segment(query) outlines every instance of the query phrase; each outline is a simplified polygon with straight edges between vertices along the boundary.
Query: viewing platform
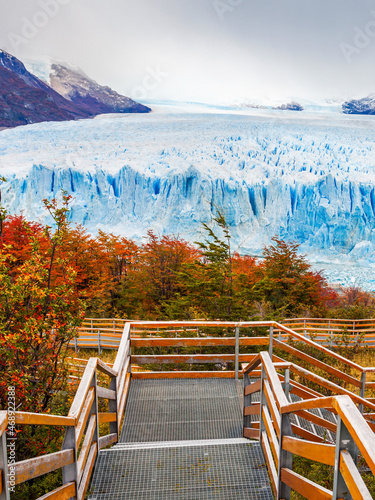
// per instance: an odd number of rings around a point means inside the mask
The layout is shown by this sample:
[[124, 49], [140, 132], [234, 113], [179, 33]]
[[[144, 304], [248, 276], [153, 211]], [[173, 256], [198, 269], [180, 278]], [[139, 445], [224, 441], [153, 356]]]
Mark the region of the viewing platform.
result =
[[[366, 483], [366, 476], [375, 474], [375, 368], [362, 366], [340, 355], [324, 342], [319, 343], [285, 325], [274, 322], [124, 322], [114, 364], [107, 364], [99, 358], [79, 359], [70, 367], [75, 396], [67, 416], [15, 412], [15, 425], [51, 426], [65, 429], [61, 451], [17, 462], [11, 468], [6, 466], [8, 413], [0, 411], [0, 500], [10, 500], [9, 479], [11, 472], [18, 485], [61, 468], [62, 485], [37, 500], [106, 500], [135, 499], [144, 500], [267, 499], [290, 500], [293, 490], [309, 500], [369, 500], [373, 498]], [[329, 483], [319, 484], [320, 477], [304, 477], [296, 466], [296, 456], [327, 467]], [[314, 328], [295, 319], [297, 328]], [[361, 330], [372, 327], [367, 319]], [[96, 346], [100, 353], [103, 347], [99, 341]], [[327, 328], [337, 328], [331, 322]]]

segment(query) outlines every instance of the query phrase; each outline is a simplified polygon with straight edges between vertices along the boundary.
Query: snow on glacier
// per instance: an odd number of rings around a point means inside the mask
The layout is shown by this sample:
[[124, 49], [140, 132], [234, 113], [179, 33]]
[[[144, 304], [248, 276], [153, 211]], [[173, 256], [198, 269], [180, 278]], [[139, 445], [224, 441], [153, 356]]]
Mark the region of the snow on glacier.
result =
[[[23, 212], [29, 219], [48, 220], [40, 200], [56, 196], [62, 188], [73, 195], [71, 218], [95, 233], [99, 228], [139, 239], [151, 228], [159, 234], [175, 234], [195, 242], [202, 234], [202, 222], [209, 223], [218, 209], [222, 210], [230, 226], [235, 249], [258, 255], [274, 234], [301, 243], [301, 250], [309, 255], [318, 267], [332, 268], [328, 275], [337, 281], [365, 281], [371, 289], [375, 258], [375, 122], [373, 117], [261, 110], [169, 107], [156, 107], [156, 112], [146, 115], [109, 115], [90, 120], [30, 125], [0, 132], [0, 173], [8, 179], [3, 188], [3, 200], [10, 213]], [[339, 268], [343, 261], [347, 263], [345, 268]]]

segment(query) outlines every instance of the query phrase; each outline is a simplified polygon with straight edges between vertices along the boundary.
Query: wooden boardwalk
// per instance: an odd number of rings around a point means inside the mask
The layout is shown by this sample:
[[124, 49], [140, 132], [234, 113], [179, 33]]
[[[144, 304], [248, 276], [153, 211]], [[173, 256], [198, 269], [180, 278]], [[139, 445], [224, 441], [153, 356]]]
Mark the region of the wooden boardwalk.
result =
[[273, 499], [265, 461], [259, 443], [243, 439], [242, 397], [242, 385], [233, 380], [213, 379], [148, 379], [135, 380], [131, 383], [124, 424], [120, 443], [111, 448], [100, 452], [92, 483], [90, 500], [118, 500], [123, 499], [156, 500], [184, 499], [269, 500]]
[[[57, 470], [62, 469], [62, 485], [38, 500], [83, 500], [88, 492], [93, 500], [128, 498], [150, 499], [271, 498], [271, 489], [278, 500], [289, 500], [294, 490], [309, 499], [372, 499], [361, 475], [363, 468], [375, 474], [375, 397], [374, 367], [363, 367], [284, 325], [274, 322], [125, 322], [115, 362], [112, 367], [96, 357], [81, 362], [82, 374], [71, 381], [77, 385], [76, 395], [67, 416], [0, 411], [0, 500], [10, 500], [11, 481], [16, 485]], [[61, 451], [7, 465], [7, 427], [15, 422], [16, 426], [31, 425], [64, 428], [64, 439]], [[327, 465], [334, 471], [330, 490], [295, 472], [292, 459], [294, 455]], [[144, 371], [131, 372], [134, 364], [147, 365]], [[294, 342], [286, 344], [283, 336], [289, 336]], [[361, 471], [356, 467], [361, 454]], [[305, 347], [317, 356], [304, 353]]]

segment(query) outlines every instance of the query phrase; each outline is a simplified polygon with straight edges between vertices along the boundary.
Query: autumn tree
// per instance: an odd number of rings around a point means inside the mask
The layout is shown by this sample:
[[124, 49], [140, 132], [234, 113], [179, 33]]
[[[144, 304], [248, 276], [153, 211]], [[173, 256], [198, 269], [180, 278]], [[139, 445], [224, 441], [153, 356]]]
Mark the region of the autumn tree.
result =
[[301, 314], [306, 311], [313, 311], [317, 314], [324, 314], [327, 302], [334, 299], [335, 293], [328, 289], [326, 282], [320, 273], [314, 272], [304, 257], [298, 253], [299, 244], [289, 243], [276, 237], [272, 238], [273, 244], [264, 248], [264, 260], [259, 269], [258, 279], [253, 291], [263, 300], [268, 302], [271, 306], [272, 314], [276, 316], [288, 316]]
[[223, 215], [219, 212], [213, 219], [217, 227], [213, 229], [206, 224], [202, 224], [207, 234], [204, 241], [196, 242], [201, 254], [192, 262], [184, 264], [180, 274], [180, 279], [184, 289], [184, 293], [174, 308], [174, 315], [183, 314], [189, 319], [192, 311], [201, 318], [224, 320], [239, 319], [246, 315], [245, 305], [240, 296], [240, 281], [235, 274], [235, 269], [243, 271], [240, 255], [232, 255], [230, 242], [231, 238], [228, 226]]
[[31, 247], [29, 256], [14, 270], [17, 257], [11, 244], [3, 244], [0, 253], [0, 393], [1, 407], [5, 408], [7, 389], [10, 385], [15, 387], [17, 398], [17, 408], [26, 411], [46, 411], [53, 395], [66, 388], [67, 378], [64, 362], [68, 344], [75, 336], [76, 328], [81, 322], [84, 313], [82, 305], [75, 292], [76, 273], [69, 262], [69, 255], [61, 251], [61, 245], [68, 227], [67, 219], [69, 196], [63, 193], [63, 206], [58, 206], [57, 200], [45, 201], [45, 206], [54, 220], [55, 230], [45, 226], [44, 235], [48, 245], [44, 249], [33, 233], [33, 227], [23, 221], [22, 225], [27, 234]]

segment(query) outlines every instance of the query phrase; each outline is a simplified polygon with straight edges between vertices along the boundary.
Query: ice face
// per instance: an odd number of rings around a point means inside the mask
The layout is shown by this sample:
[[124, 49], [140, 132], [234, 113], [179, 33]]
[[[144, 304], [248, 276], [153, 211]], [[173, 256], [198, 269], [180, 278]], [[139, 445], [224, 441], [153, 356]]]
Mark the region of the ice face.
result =
[[55, 197], [62, 188], [72, 194], [74, 199], [70, 216], [73, 221], [84, 225], [94, 234], [99, 228], [139, 239], [151, 228], [158, 234], [175, 234], [194, 242], [202, 236], [202, 222], [210, 223], [218, 208], [223, 212], [230, 227], [234, 249], [258, 255], [274, 235], [300, 243], [302, 252], [338, 259], [345, 258], [374, 263], [375, 228], [375, 118], [350, 116], [265, 110], [192, 112], [179, 108], [157, 108], [151, 115], [118, 115], [99, 117], [93, 120], [33, 125], [0, 132], [0, 172], [8, 181], [3, 188], [3, 200], [10, 213], [22, 212], [32, 220], [46, 218], [41, 199]]

